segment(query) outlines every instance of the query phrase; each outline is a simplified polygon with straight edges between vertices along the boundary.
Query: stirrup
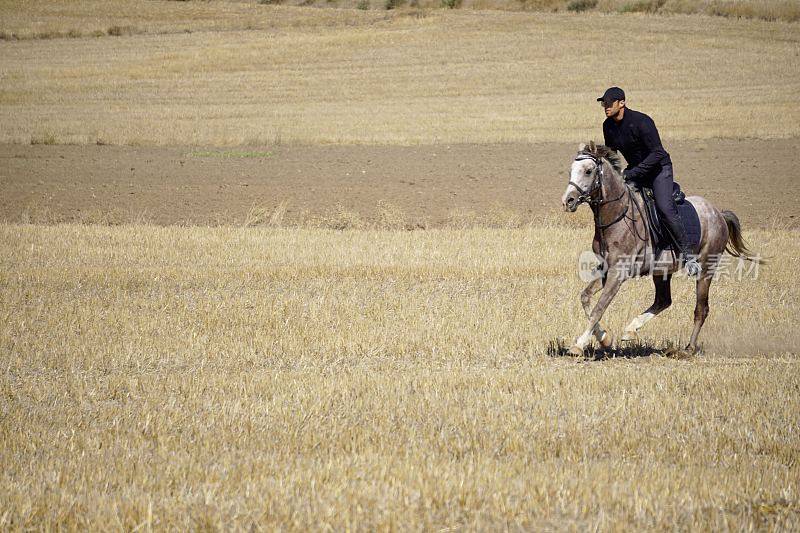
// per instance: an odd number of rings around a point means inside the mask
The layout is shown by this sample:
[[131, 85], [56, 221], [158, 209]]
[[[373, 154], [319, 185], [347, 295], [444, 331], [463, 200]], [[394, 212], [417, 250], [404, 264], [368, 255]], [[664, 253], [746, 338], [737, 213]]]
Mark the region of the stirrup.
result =
[[697, 259], [693, 257], [689, 257], [689, 258], [685, 260], [685, 268], [688, 276], [692, 278], [698, 278], [702, 272], [702, 268]]

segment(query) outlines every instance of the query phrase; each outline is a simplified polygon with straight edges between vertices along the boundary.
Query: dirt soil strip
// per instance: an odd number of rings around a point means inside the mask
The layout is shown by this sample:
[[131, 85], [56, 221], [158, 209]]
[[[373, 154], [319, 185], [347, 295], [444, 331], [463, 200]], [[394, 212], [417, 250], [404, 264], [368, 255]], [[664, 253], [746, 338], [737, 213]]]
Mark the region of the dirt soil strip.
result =
[[[341, 207], [373, 222], [380, 217], [379, 203], [396, 207], [413, 226], [435, 227], [450, 223], [455, 212], [479, 215], [502, 209], [518, 213], [524, 221], [557, 213], [577, 144], [521, 144], [400, 146], [273, 146], [235, 149], [174, 147], [164, 148], [89, 146], [0, 145], [0, 220], [41, 222], [86, 221], [128, 222], [140, 216], [156, 224], [198, 224], [241, 223], [253, 205], [270, 212], [285, 201], [284, 223], [302, 222], [317, 217], [329, 217]], [[746, 227], [800, 226], [800, 183], [793, 162], [796, 139], [781, 140], [718, 140], [688, 143], [668, 143], [678, 179], [687, 193], [709, 197], [720, 208], [735, 210]]]

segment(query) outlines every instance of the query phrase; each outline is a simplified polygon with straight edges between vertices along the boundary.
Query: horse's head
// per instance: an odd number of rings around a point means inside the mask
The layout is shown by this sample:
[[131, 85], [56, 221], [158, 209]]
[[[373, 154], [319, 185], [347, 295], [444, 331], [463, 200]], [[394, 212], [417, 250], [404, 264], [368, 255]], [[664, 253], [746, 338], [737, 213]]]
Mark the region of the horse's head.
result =
[[590, 141], [589, 145], [580, 144], [577, 155], [571, 166], [569, 181], [562, 198], [562, 205], [566, 211], [575, 212], [581, 203], [589, 201], [600, 193], [602, 176], [600, 165], [600, 156], [594, 142]]

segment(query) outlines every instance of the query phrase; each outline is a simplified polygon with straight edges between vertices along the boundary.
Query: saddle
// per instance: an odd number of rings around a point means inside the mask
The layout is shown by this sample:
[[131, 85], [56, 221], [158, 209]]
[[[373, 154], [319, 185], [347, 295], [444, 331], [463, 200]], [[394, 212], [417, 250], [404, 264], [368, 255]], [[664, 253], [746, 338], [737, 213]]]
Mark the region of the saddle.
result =
[[[678, 243], [667, 225], [663, 221], [655, 203], [654, 193], [651, 187], [633, 187], [638, 192], [643, 200], [644, 210], [648, 220], [648, 224], [651, 240], [657, 254], [665, 250], [679, 251]], [[686, 201], [686, 197], [678, 183], [673, 183], [673, 197], [689, 241], [696, 247], [700, 239], [700, 229], [699, 218], [693, 205]]]

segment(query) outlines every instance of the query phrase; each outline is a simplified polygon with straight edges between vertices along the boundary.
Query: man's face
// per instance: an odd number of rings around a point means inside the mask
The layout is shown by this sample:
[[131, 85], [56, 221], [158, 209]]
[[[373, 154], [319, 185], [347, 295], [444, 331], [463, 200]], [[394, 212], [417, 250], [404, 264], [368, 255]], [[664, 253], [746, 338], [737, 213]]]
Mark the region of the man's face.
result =
[[612, 118], [617, 116], [625, 104], [623, 100], [616, 100], [612, 101], [604, 101], [600, 103], [604, 109], [606, 116]]

